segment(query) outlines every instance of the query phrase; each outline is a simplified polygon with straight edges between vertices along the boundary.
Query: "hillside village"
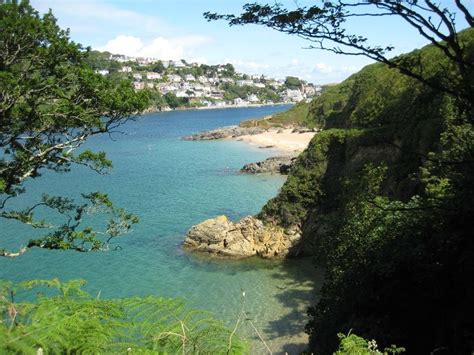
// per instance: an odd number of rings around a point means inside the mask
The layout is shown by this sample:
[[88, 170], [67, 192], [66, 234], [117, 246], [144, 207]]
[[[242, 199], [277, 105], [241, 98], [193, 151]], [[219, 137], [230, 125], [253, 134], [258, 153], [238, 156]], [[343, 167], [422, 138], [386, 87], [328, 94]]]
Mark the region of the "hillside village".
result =
[[213, 108], [258, 105], [268, 105], [284, 103], [297, 103], [303, 101], [310, 101], [312, 97], [320, 94], [322, 88], [295, 77], [288, 77], [284, 80], [278, 80], [262, 75], [249, 75], [236, 72], [232, 64], [210, 65], [194, 63], [188, 63], [184, 60], [161, 60], [153, 58], [137, 58], [103, 52], [92, 51], [90, 57], [91, 66], [101, 75], [125, 77], [131, 79], [136, 90], [150, 90], [154, 109], [163, 110], [173, 109], [179, 107], [202, 108]]

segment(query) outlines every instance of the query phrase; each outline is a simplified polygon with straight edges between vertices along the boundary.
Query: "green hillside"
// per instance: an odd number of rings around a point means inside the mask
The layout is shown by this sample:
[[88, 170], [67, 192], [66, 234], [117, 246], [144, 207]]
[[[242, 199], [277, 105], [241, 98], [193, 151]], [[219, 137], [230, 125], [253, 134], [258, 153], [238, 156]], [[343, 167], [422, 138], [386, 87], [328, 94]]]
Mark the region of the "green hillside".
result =
[[[377, 339], [385, 346], [396, 344], [405, 346], [409, 353], [419, 354], [446, 347], [457, 353], [467, 353], [474, 345], [473, 323], [463, 315], [473, 312], [474, 243], [472, 237], [473, 205], [473, 170], [474, 134], [472, 127], [474, 100], [465, 93], [474, 88], [474, 73], [471, 67], [462, 72], [438, 49], [432, 45], [395, 59], [411, 65], [413, 71], [423, 76], [431, 86], [425, 85], [381, 64], [370, 65], [340, 84], [329, 88], [309, 105], [309, 125], [324, 127], [324, 131], [315, 136], [306, 151], [302, 153], [278, 196], [265, 205], [259, 217], [269, 222], [287, 226], [299, 225], [303, 233], [304, 251], [315, 256], [317, 263], [326, 267], [327, 275], [320, 303], [310, 310], [311, 320], [307, 327], [310, 337], [310, 350], [321, 354], [335, 351], [338, 331], [347, 334], [350, 330], [369, 339]], [[465, 62], [474, 63], [474, 31], [470, 29], [459, 34], [460, 43], [465, 49]], [[437, 86], [447, 87], [451, 93], [438, 90]]]

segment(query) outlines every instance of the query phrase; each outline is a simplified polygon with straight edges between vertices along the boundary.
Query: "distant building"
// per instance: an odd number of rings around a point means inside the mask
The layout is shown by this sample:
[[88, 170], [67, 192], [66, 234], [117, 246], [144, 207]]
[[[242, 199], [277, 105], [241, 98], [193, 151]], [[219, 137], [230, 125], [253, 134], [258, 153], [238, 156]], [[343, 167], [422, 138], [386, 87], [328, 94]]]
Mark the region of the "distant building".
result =
[[236, 82], [236, 86], [237, 85], [242, 87], [243, 86], [253, 86], [254, 84], [255, 83], [251, 80], [237, 80]]
[[314, 96], [316, 93], [317, 92], [315, 87], [307, 85], [308, 86], [303, 86], [303, 91], [306, 96]]
[[138, 80], [142, 80], [142, 74], [138, 73], [134, 73], [133, 76], [134, 79]]
[[188, 81], [192, 81], [194, 82], [196, 80], [194, 76], [192, 74], [188, 74], [185, 76], [185, 80]]
[[122, 55], [113, 54], [108, 58], [111, 60], [113, 60], [121, 63], [126, 62], [132, 60], [133, 60], [133, 58], [128, 56]]
[[189, 96], [189, 95], [186, 91], [180, 90], [176, 92], [175, 95], [180, 98], [188, 98]]
[[285, 101], [298, 102], [303, 100], [304, 98], [304, 97], [300, 90], [294, 90], [288, 89], [284, 92], [283, 97]]
[[180, 82], [182, 80], [180, 76], [175, 74], [172, 74], [168, 76], [168, 80], [171, 82]]
[[256, 95], [254, 94], [252, 94], [247, 97], [249, 98], [247, 98], [250, 103], [256, 103], [260, 101]]
[[184, 68], [185, 66], [185, 64], [180, 60], [178, 61], [173, 61], [172, 64], [174, 67], [179, 68]]
[[124, 66], [119, 70], [122, 72], [127, 73], [132, 72], [132, 68], [129, 66]]
[[151, 72], [147, 72], [146, 74], [146, 78], [149, 80], [158, 80], [162, 78], [162, 77], [159, 73]]
[[158, 60], [154, 58], [150, 58], [138, 57], [135, 59], [137, 63], [141, 66], [148, 65], [148, 64], [152, 64], [158, 61]]
[[233, 104], [238, 106], [247, 105], [248, 103], [248, 102], [240, 98], [237, 98], [233, 100]]

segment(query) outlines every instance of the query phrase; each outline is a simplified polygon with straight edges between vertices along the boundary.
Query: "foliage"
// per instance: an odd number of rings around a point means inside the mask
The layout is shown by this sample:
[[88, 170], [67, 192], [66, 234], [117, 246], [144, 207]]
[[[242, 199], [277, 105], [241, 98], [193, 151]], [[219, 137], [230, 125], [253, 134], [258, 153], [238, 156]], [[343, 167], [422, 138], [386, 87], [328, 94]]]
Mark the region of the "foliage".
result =
[[354, 334], [345, 335], [339, 332], [338, 337], [340, 341], [339, 349], [333, 354], [338, 355], [380, 355], [397, 354], [405, 352], [404, 348], [393, 345], [389, 348], [386, 348], [382, 353], [378, 348], [377, 344], [375, 340], [368, 341]]
[[289, 89], [294, 89], [292, 90], [298, 89], [301, 87], [302, 81], [296, 77], [289, 76], [287, 77], [286, 78], [284, 84]]
[[290, 110], [278, 113], [271, 116], [268, 120], [272, 125], [291, 126], [308, 126], [308, 119], [309, 103], [301, 102], [294, 105]]
[[[223, 15], [207, 12], [204, 15], [209, 21], [223, 19], [229, 22], [230, 26], [236, 25], [255, 24], [265, 26], [287, 34], [296, 35], [313, 43], [311, 47], [345, 55], [362, 55], [396, 69], [401, 73], [412, 78], [440, 92], [448, 93], [460, 99], [470, 99], [474, 86], [473, 81], [466, 71], [474, 69], [472, 62], [467, 59], [466, 49], [458, 39], [456, 26], [460, 22], [474, 28], [474, 19], [468, 6], [461, 0], [456, 0], [455, 5], [463, 21], [456, 21], [456, 15], [446, 7], [428, 0], [421, 1], [415, 0], [400, 1], [396, 0], [383, 1], [373, 0], [354, 2], [339, 1], [321, 1], [321, 5], [300, 6], [296, 3], [294, 9], [288, 9], [279, 3], [270, 4], [248, 3], [243, 6], [244, 11], [240, 16], [232, 15]], [[373, 18], [374, 17], [397, 17], [411, 26], [429, 43], [443, 54], [450, 65], [445, 69], [460, 73], [459, 80], [452, 81], [426, 75], [417, 61], [408, 61], [397, 58], [389, 58], [388, 54], [395, 48], [390, 45], [373, 45], [367, 37], [352, 33], [352, 26], [355, 21]]]
[[94, 50], [90, 50], [88, 54], [86, 60], [87, 64], [94, 70], [107, 70], [111, 73], [118, 72], [121, 67], [120, 63], [114, 60], [110, 60], [111, 52], [102, 52]]
[[[96, 54], [71, 41], [67, 32], [59, 28], [53, 15], [49, 13], [41, 17], [26, 1], [0, 4], [0, 42], [2, 46], [0, 58], [0, 216], [36, 227], [54, 227], [47, 223], [35, 221], [33, 214], [38, 207], [52, 209], [65, 216], [67, 222], [59, 226], [43, 238], [30, 242], [29, 246], [64, 249], [69, 248], [83, 251], [99, 249], [123, 227], [122, 233], [138, 220], [124, 211], [113, 206], [105, 195], [95, 193], [83, 195], [86, 203], [77, 205], [68, 199], [45, 197], [35, 205], [20, 211], [10, 208], [10, 200], [25, 192], [25, 181], [40, 177], [43, 171], [66, 172], [74, 165], [85, 165], [100, 173], [107, 171], [111, 166], [104, 153], [86, 150], [76, 154], [77, 149], [90, 137], [99, 134], [110, 133], [148, 105], [147, 93], [136, 93], [128, 81], [117, 82], [95, 74], [90, 62], [97, 66], [101, 65]], [[99, 240], [98, 235], [88, 227], [78, 229], [83, 215], [100, 207], [107, 210], [112, 218], [106, 230], [114, 232], [106, 237], [107, 241]], [[0, 256], [17, 256], [27, 250], [23, 248], [18, 254], [2, 250]], [[88, 243], [92, 246], [86, 249], [83, 243]]]
[[[382, 345], [403, 344], [411, 353], [426, 353], [443, 350], [449, 353], [469, 353], [473, 350], [471, 321], [466, 315], [474, 312], [472, 303], [474, 268], [472, 262], [474, 246], [471, 236], [474, 217], [471, 201], [474, 196], [474, 134], [472, 124], [474, 102], [472, 96], [474, 51], [474, 29], [468, 28], [439, 45], [433, 44], [408, 54], [392, 59], [396, 66], [381, 63], [368, 66], [339, 85], [330, 87], [310, 104], [309, 116], [317, 126], [324, 126], [326, 130], [315, 136], [307, 149], [298, 159], [279, 195], [266, 204], [259, 216], [268, 222], [300, 227], [307, 252], [312, 253], [317, 263], [326, 267], [326, 278], [319, 303], [310, 309], [307, 330], [310, 336], [310, 351], [317, 353], [330, 353], [337, 350], [338, 340], [335, 334], [353, 329], [364, 338], [377, 339]], [[341, 350], [367, 346], [364, 340], [355, 336], [344, 339]], [[300, 12], [281, 14], [286, 22], [292, 14], [299, 20]], [[459, 59], [451, 57], [458, 44], [461, 48]], [[249, 10], [248, 23], [258, 22], [259, 18], [252, 18]], [[366, 4], [392, 4], [396, 2], [386, 1]]]
[[[101, 299], [90, 295], [81, 288], [86, 283], [80, 279], [62, 283], [55, 279], [28, 281], [14, 286], [6, 282], [0, 283], [0, 353], [5, 354], [37, 354], [40, 348], [46, 353], [180, 353], [184, 354], [211, 353], [242, 353], [247, 348], [243, 342], [220, 322], [214, 319], [206, 312], [189, 309], [182, 301], [150, 296], [143, 298], [115, 299]], [[24, 295], [34, 289], [45, 292], [49, 295], [38, 293], [36, 302], [15, 302], [18, 293]]]
[[283, 226], [301, 225], [306, 218], [308, 212], [317, 202], [319, 198], [323, 196], [322, 184], [327, 169], [328, 155], [328, 151], [336, 146], [343, 144], [348, 137], [356, 136], [362, 132], [355, 130], [350, 130], [333, 129], [324, 131], [317, 135], [310, 143], [308, 147], [299, 157], [281, 190], [278, 196], [268, 201], [258, 216], [265, 220], [275, 222]]
[[164, 98], [167, 104], [170, 108], [174, 109], [184, 104], [186, 100], [184, 98], [180, 98], [175, 95], [174, 93], [170, 92], [169, 92], [164, 95]]

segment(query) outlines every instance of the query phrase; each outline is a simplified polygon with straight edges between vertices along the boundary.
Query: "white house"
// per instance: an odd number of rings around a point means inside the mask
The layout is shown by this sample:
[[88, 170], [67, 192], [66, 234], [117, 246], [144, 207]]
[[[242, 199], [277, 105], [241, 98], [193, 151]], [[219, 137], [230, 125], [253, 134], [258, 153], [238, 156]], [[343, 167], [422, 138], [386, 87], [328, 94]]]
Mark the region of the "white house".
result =
[[121, 72], [128, 73], [132, 72], [132, 68], [129, 66], [123, 66], [120, 70]]
[[298, 102], [304, 99], [304, 97], [300, 90], [293, 90], [287, 89], [283, 95], [285, 99], [294, 102]]
[[134, 73], [133, 76], [134, 79], [138, 80], [142, 80], [142, 74], [138, 73]]
[[151, 72], [147, 72], [146, 74], [146, 78], [149, 80], [158, 80], [162, 78], [162, 77], [159, 73]]
[[189, 82], [190, 81], [194, 81], [196, 80], [194, 76], [192, 74], [188, 74], [185, 76], [185, 80]]
[[180, 76], [175, 74], [172, 74], [168, 76], [168, 80], [171, 82], [179, 82], [181, 81], [181, 77]]
[[255, 103], [259, 102], [259, 101], [258, 97], [254, 94], [252, 94], [247, 97], [249, 98], [247, 98], [250, 103]]
[[183, 68], [185, 67], [184, 63], [180, 60], [178, 61], [173, 61], [172, 63], [174, 67], [179, 68]]
[[188, 93], [186, 91], [180, 90], [175, 93], [177, 97], [184, 98], [185, 98], [189, 97]]
[[234, 105], [240, 106], [245, 105], [249, 104], [248, 103], [248, 102], [240, 98], [237, 98], [233, 100]]
[[250, 86], [254, 85], [254, 82], [251, 80], [237, 80], [236, 83], [237, 85], [242, 87], [243, 86]]

